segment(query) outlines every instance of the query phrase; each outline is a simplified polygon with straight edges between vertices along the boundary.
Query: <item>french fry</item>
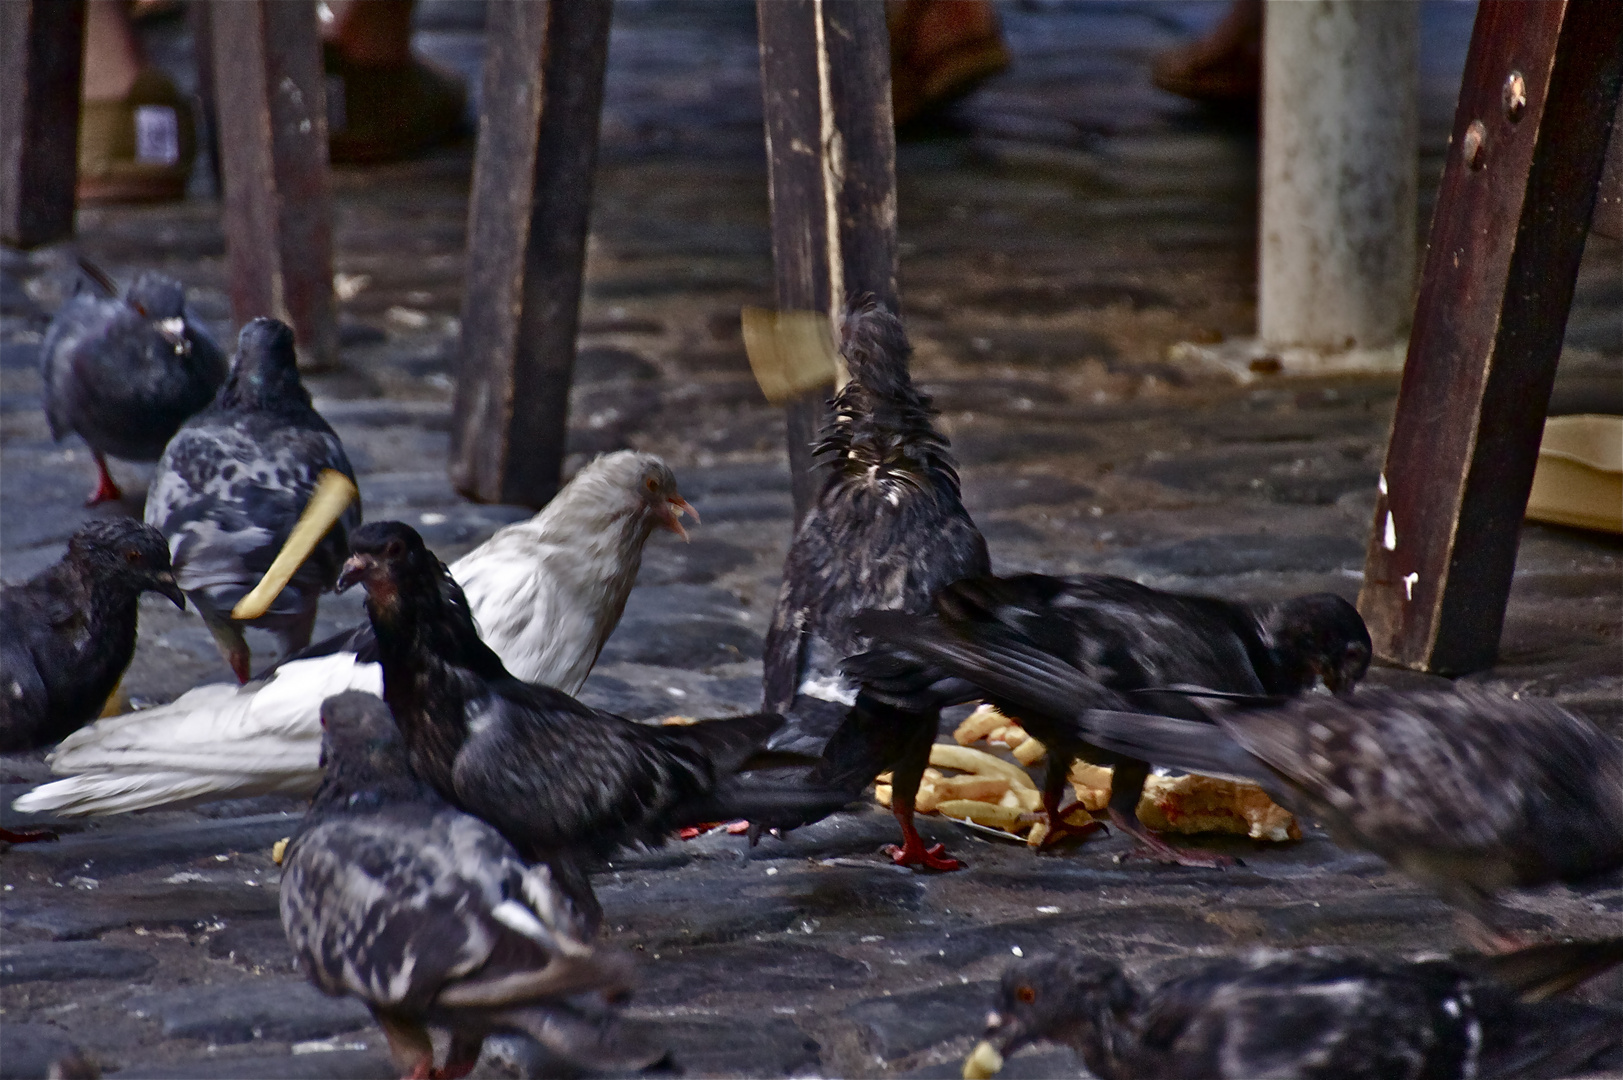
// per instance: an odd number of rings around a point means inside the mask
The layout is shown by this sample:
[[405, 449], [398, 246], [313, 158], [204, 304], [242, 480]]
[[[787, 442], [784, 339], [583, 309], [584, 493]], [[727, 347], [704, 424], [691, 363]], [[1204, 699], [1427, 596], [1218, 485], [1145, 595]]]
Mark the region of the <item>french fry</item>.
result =
[[770, 403], [779, 405], [806, 392], [830, 386], [842, 387], [848, 377], [834, 338], [833, 326], [826, 311], [775, 310], [744, 306], [741, 313], [743, 336], [747, 357], [760, 388]]
[[893, 784], [892, 773], [888, 771], [877, 775], [874, 781], [878, 784], [883, 784], [888, 785]]
[[927, 780], [921, 780], [915, 799], [915, 811], [921, 813], [932, 813], [936, 811], [938, 804], [941, 800], [941, 795], [938, 787]]
[[1114, 771], [1108, 767], [1097, 766], [1081, 761], [1074, 761], [1068, 776], [1077, 800], [1091, 811], [1101, 810], [1108, 805]]
[[697, 718], [681, 715], [672, 715], [664, 718], [659, 722], [661, 726], [689, 726], [698, 722]]
[[948, 800], [940, 803], [936, 809], [944, 816], [961, 820], [970, 820], [982, 825], [1013, 831], [1021, 812], [1017, 809], [984, 802], [968, 800]]
[[965, 1060], [962, 1069], [963, 1080], [988, 1080], [999, 1073], [1003, 1066], [1003, 1057], [990, 1042], [982, 1040]]
[[1011, 751], [1024, 744], [1029, 738], [1023, 728], [1015, 724], [1008, 724], [995, 739], [989, 739], [989, 741], [1002, 741]]
[[1024, 810], [1023, 803], [1014, 790], [1007, 790], [997, 801], [997, 805]]
[[285, 855], [286, 850], [291, 838], [286, 837], [276, 841], [273, 845], [272, 850], [272, 858], [274, 863], [279, 866], [282, 865]]
[[967, 799], [986, 802], [997, 802], [1009, 792], [1010, 785], [1007, 778], [969, 774], [945, 778], [935, 784], [940, 799]]
[[1293, 815], [1273, 802], [1258, 785], [1193, 775], [1171, 776], [1152, 775], [1147, 782], [1137, 810], [1140, 820], [1152, 829], [1182, 833], [1214, 832], [1247, 835], [1254, 839], [1278, 842], [1300, 839], [1301, 833]]
[[1034, 812], [1042, 807], [1042, 795], [1034, 788], [1011, 788], [1011, 793], [1015, 797], [1024, 812]]
[[1016, 746], [1012, 747], [1012, 754], [1022, 765], [1029, 766], [1042, 759], [1046, 756], [1046, 749], [1042, 743], [1035, 739], [1028, 736]]
[[881, 805], [888, 808], [892, 806], [892, 797], [893, 789], [890, 784], [877, 784], [875, 788], [875, 799]]
[[265, 613], [298, 569], [358, 495], [355, 484], [340, 472], [328, 469], [321, 473], [315, 490], [283, 547], [260, 582], [234, 606], [230, 617], [242, 621], [257, 619]]
[[1035, 783], [1022, 767], [974, 748], [937, 743], [931, 746], [930, 763], [934, 766], [985, 775], [997, 775], [1007, 777], [1012, 787], [1035, 788]]
[[1049, 832], [1049, 826], [1044, 820], [1033, 823], [1026, 838], [1028, 846], [1034, 849], [1041, 848]]
[[991, 731], [1007, 725], [1008, 721], [998, 710], [989, 705], [981, 705], [964, 720], [954, 732], [954, 739], [959, 745], [967, 746], [988, 736]]

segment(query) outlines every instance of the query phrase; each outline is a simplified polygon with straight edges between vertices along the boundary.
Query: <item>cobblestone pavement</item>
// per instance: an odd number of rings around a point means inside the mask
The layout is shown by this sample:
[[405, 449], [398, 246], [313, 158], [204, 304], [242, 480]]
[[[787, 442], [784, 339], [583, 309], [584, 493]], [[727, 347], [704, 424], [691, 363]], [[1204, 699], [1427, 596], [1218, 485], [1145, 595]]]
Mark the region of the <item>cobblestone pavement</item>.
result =
[[[1355, 596], [1396, 379], [1350, 377], [1237, 385], [1168, 361], [1169, 344], [1249, 332], [1254, 322], [1255, 134], [1149, 88], [1146, 58], [1211, 21], [1221, 9], [1133, 3], [1072, 6], [1033, 2], [1003, 9], [1017, 64], [939, 126], [900, 147], [902, 290], [921, 383], [934, 395], [964, 467], [965, 495], [1001, 570], [1110, 571], [1162, 586], [1259, 599], [1324, 588]], [[643, 958], [635, 1016], [659, 1027], [690, 1074], [955, 1076], [1009, 954], [1080, 942], [1141, 972], [1180, 957], [1255, 947], [1325, 945], [1413, 954], [1462, 945], [1444, 905], [1369, 857], [1339, 851], [1311, 827], [1300, 844], [1215, 843], [1246, 861], [1228, 872], [1118, 864], [1119, 836], [1046, 857], [925, 822], [970, 868], [938, 877], [896, 869], [875, 853], [894, 827], [877, 809], [747, 849], [740, 838], [715, 836], [621, 859], [598, 879], [611, 937]], [[780, 415], [761, 400], [742, 354], [738, 307], [771, 302], [767, 205], [751, 6], [636, 3], [617, 10], [570, 443], [574, 462], [625, 445], [665, 454], [704, 521], [690, 545], [654, 540], [629, 607], [583, 696], [636, 717], [738, 713], [759, 703], [760, 646], [791, 524]], [[1, 854], [0, 1025], [5, 1075], [34, 1075], [71, 1044], [123, 1077], [388, 1076], [382, 1038], [356, 1004], [323, 999], [292, 972], [277, 918], [270, 844], [291, 831], [298, 805], [270, 799], [61, 825], [62, 841]], [[411, 164], [337, 172], [337, 264], [346, 282], [343, 369], [308, 380], [358, 468], [368, 518], [408, 520], [448, 559], [528, 511], [460, 502], [444, 475], [471, 146], [464, 144]], [[0, 546], [7, 580], [28, 576], [60, 555], [93, 474], [83, 446], [49, 442], [35, 368], [40, 335], [82, 252], [121, 276], [155, 265], [188, 281], [196, 310], [223, 328], [227, 313], [218, 208], [205, 175], [184, 205], [83, 210], [75, 243], [4, 259], [0, 352]], [[1498, 667], [1471, 680], [1561, 699], [1623, 735], [1623, 546], [1611, 537], [1527, 526]], [[1623, 411], [1623, 250], [1595, 239], [1586, 258], [1556, 391], [1556, 412]], [[125, 690], [135, 703], [166, 701], [199, 681], [229, 678], [197, 616], [151, 600]], [[1471, 18], [1469, 4], [1430, 3], [1423, 14], [1426, 221]], [[1518, 897], [1519, 923], [1542, 934], [1623, 933], [1623, 885], [1615, 881]], [[467, 72], [479, 59], [478, 9], [426, 3], [422, 47]], [[11, 798], [48, 775], [39, 755], [0, 758], [7, 825]], [[1036, 1048], [1010, 1060], [1010, 1077], [1076, 1073], [1070, 1053]], [[188, 49], [178, 27], [150, 30], [154, 53], [185, 74]], [[494, 1046], [479, 1076], [529, 1067], [521, 1048]], [[324, 602], [321, 632], [361, 617], [357, 600]], [[129, 492], [143, 491], [145, 467], [113, 465]], [[1424, 676], [1377, 669], [1372, 683], [1421, 684]], [[1617, 979], [1590, 992], [1623, 1001]]]

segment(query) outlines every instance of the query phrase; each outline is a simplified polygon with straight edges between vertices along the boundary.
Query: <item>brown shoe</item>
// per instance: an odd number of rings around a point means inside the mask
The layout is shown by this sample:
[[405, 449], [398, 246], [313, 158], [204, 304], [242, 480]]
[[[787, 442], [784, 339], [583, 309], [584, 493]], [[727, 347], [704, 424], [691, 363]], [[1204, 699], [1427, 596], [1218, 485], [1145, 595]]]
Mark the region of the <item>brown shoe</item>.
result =
[[989, 0], [894, 0], [888, 5], [887, 18], [891, 40], [893, 113], [898, 127], [965, 96], [985, 79], [1006, 69], [1011, 59], [1002, 39], [995, 9]]
[[466, 91], [460, 79], [414, 57], [407, 67], [364, 67], [346, 60], [338, 48], [329, 43], [323, 47], [327, 85], [330, 159], [337, 164], [371, 164], [400, 160], [453, 139], [461, 130]]
[[83, 100], [77, 152], [78, 166], [76, 197], [82, 203], [161, 201], [183, 199], [196, 150], [195, 123], [191, 103], [181, 96], [170, 78], [152, 67], [139, 73], [127, 96], [117, 101]]

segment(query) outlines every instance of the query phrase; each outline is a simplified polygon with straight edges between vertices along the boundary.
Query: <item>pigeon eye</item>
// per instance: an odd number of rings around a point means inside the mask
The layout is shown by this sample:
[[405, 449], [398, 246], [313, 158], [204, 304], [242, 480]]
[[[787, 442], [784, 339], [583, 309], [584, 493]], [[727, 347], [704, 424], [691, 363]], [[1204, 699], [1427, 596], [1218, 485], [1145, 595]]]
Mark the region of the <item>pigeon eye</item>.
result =
[[1021, 985], [1016, 990], [1015, 995], [1018, 1001], [1024, 1004], [1030, 1004], [1034, 1002], [1037, 996], [1035, 989], [1028, 985]]
[[125, 558], [127, 562], [132, 565], [140, 564], [141, 558], [141, 553], [137, 550], [131, 549], [126, 552]]
[[390, 540], [385, 548], [385, 556], [391, 559], [396, 559], [402, 556], [404, 552], [404, 548], [402, 542], [398, 540]]
[[645, 481], [645, 487], [650, 492], [657, 492], [658, 488], [658, 480], [654, 477], [650, 476]]

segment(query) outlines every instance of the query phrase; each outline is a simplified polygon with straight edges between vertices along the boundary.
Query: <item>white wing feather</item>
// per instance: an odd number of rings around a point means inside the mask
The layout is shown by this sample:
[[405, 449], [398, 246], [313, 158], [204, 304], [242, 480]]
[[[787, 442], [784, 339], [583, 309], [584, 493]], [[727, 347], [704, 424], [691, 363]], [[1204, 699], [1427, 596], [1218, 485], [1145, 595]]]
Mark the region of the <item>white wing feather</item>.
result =
[[[180, 803], [278, 793], [308, 795], [319, 785], [320, 705], [328, 696], [353, 688], [382, 695], [381, 668], [342, 654], [281, 664], [264, 684], [198, 686], [168, 705], [98, 721], [67, 737], [48, 758], [54, 771], [67, 777], [22, 794], [12, 805], [19, 811], [70, 816], [111, 814]], [[591, 464], [534, 518], [508, 525], [449, 568], [465, 592], [481, 635], [515, 677], [576, 693], [590, 672], [604, 642], [618, 622], [639, 566], [649, 527], [627, 514], [625, 488], [605, 480], [617, 460], [637, 468], [644, 456], [622, 451]]]

